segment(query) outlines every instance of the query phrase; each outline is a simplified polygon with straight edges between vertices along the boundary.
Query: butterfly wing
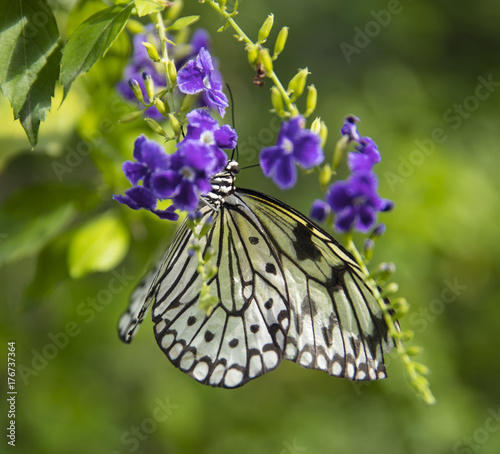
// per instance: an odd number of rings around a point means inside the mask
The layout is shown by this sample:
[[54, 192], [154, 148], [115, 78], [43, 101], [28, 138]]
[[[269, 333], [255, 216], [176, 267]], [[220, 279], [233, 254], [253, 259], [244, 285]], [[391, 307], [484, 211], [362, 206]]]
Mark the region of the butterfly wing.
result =
[[[275, 199], [254, 191], [239, 189], [234, 196], [256, 216], [264, 238], [273, 245], [286, 281], [290, 310], [290, 326], [287, 336], [284, 358], [308, 368], [323, 370], [332, 375], [353, 380], [372, 380], [386, 377], [383, 353], [391, 350], [393, 346], [382, 311], [371, 290], [364, 281], [362, 272], [351, 255], [326, 232], [292, 208]], [[247, 243], [250, 238], [242, 238]]]
[[[211, 249], [218, 268], [217, 274], [209, 283], [210, 294], [219, 300], [209, 315], [200, 308], [199, 302], [202, 280], [197, 271], [199, 259], [189, 253], [189, 247], [194, 235], [185, 225], [181, 227], [168, 254], [157, 275], [150, 295], [154, 302], [152, 311], [156, 340], [163, 351], [174, 365], [201, 383], [228, 388], [237, 387], [277, 367], [282, 358], [289, 324], [289, 312], [287, 304], [287, 292], [278, 259], [272, 246], [266, 243], [263, 233], [237, 211], [223, 207], [217, 212], [206, 206], [200, 211], [204, 222], [211, 215], [213, 223], [208, 232], [200, 241], [201, 249], [206, 252]], [[252, 238], [248, 244], [243, 238]]]

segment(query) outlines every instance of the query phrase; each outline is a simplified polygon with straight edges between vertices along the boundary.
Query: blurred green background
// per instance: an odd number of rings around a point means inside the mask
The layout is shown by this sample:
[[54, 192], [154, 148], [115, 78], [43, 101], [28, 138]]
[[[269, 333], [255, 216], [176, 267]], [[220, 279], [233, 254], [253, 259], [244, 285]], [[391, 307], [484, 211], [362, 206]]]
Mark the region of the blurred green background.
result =
[[[5, 98], [0, 99], [0, 188], [1, 338], [6, 359], [7, 341], [17, 342], [17, 452], [58, 453], [305, 453], [500, 453], [500, 364], [499, 207], [498, 148], [500, 61], [500, 6], [492, 0], [471, 3], [396, 0], [361, 2], [240, 0], [238, 22], [253, 38], [269, 11], [276, 15], [271, 45], [281, 25], [290, 27], [289, 41], [275, 68], [284, 82], [306, 65], [320, 96], [316, 112], [330, 127], [326, 153], [331, 153], [346, 113], [361, 117], [360, 132], [376, 140], [383, 156], [378, 168], [381, 196], [395, 200], [396, 210], [380, 216], [388, 231], [378, 242], [373, 262], [395, 261], [401, 293], [413, 306], [401, 326], [415, 331], [415, 343], [425, 349], [418, 358], [431, 368], [430, 381], [438, 403], [427, 409], [408, 386], [398, 357], [388, 356], [388, 380], [361, 386], [289, 363], [237, 390], [221, 390], [202, 386], [173, 367], [156, 345], [149, 316], [131, 345], [121, 344], [116, 333], [117, 320], [126, 306], [129, 293], [150, 264], [168, 245], [176, 226], [118, 205], [110, 196], [127, 188], [119, 166], [132, 155], [134, 137], [149, 130], [142, 121], [118, 125], [118, 119], [133, 108], [120, 101], [114, 90], [130, 51], [129, 35], [123, 34], [103, 61], [76, 82], [61, 108], [59, 92], [46, 122], [41, 125], [39, 145], [32, 151]], [[223, 24], [208, 7], [189, 0], [184, 13], [203, 15], [199, 24], [213, 33], [213, 51], [232, 90], [242, 166], [257, 163], [257, 151], [275, 140], [277, 125], [269, 111], [269, 83], [262, 89], [251, 84], [254, 74], [232, 32], [214, 33]], [[253, 168], [239, 175], [238, 185], [264, 191], [307, 213], [312, 200], [320, 195], [314, 176], [305, 176], [295, 189], [282, 193]], [[87, 273], [86, 265], [67, 267], [84, 244], [89, 246], [88, 254], [115, 258], [115, 271]], [[88, 16], [95, 6], [87, 2], [80, 12], [67, 17], [71, 4], [62, 0], [58, 5], [59, 28], [65, 34]], [[8, 427], [6, 407], [2, 405], [1, 427]], [[102, 261], [97, 265], [106, 270], [110, 264]]]

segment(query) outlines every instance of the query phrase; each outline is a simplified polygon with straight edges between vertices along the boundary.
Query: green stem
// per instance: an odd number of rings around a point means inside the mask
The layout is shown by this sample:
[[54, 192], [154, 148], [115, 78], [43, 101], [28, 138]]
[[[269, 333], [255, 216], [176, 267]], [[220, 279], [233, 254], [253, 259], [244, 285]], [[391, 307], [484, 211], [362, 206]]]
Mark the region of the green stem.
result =
[[171, 112], [175, 111], [174, 104], [173, 87], [169, 86], [168, 75], [168, 63], [169, 59], [167, 42], [166, 31], [163, 21], [163, 18], [161, 12], [156, 12], [156, 26], [158, 34], [161, 44], [161, 51], [162, 55], [160, 60], [163, 64], [165, 68], [165, 75], [168, 89], [169, 105]]
[[427, 380], [416, 370], [415, 364], [408, 354], [403, 343], [399, 329], [397, 328], [389, 311], [389, 307], [385, 302], [378, 288], [376, 281], [371, 277], [368, 269], [361, 255], [355, 245], [351, 233], [346, 234], [346, 248], [354, 257], [365, 277], [365, 281], [371, 289], [383, 313], [384, 319], [388, 328], [389, 335], [393, 338], [396, 350], [404, 365], [410, 383], [418, 393], [423, 400], [427, 405], [431, 405], [436, 402], [435, 398], [430, 390]]
[[[254, 48], [259, 46], [250, 39], [233, 18], [231, 14], [224, 9], [214, 0], [205, 0], [205, 2], [221, 15], [233, 29], [236, 33], [238, 37], [238, 40], [243, 42]], [[274, 70], [267, 74], [267, 75], [273, 82], [282, 95], [284, 102], [292, 116], [296, 115], [300, 112], [298, 110], [291, 100], [286, 90]], [[263, 51], [267, 53], [267, 50]]]

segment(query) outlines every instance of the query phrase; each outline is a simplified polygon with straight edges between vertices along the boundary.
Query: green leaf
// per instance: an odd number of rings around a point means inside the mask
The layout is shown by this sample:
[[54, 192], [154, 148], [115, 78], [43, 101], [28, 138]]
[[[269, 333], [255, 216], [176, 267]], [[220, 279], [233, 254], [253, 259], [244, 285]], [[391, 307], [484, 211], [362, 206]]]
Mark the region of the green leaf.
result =
[[144, 16], [155, 12], [159, 12], [164, 10], [166, 5], [164, 4], [167, 2], [160, 0], [135, 0], [135, 5], [139, 18]]
[[79, 278], [91, 272], [98, 271], [108, 271], [116, 267], [123, 259], [127, 253], [130, 241], [130, 237], [129, 232], [120, 219], [111, 214], [107, 213], [82, 226], [74, 235], [70, 242], [68, 252], [68, 260], [69, 272], [72, 278]]
[[87, 19], [71, 34], [63, 51], [61, 62], [61, 82], [64, 87], [64, 98], [67, 94], [71, 85], [79, 75], [89, 71], [98, 60], [103, 57], [125, 26], [135, 4], [131, 1], [129, 4], [121, 6], [115, 5], [98, 12]]
[[185, 27], [189, 26], [193, 24], [199, 20], [200, 16], [194, 15], [190, 16], [188, 16], [182, 17], [176, 20], [173, 24], [168, 27], [167, 26], [167, 30], [174, 31], [179, 30]]
[[50, 107], [55, 85], [59, 75], [59, 62], [61, 58], [61, 40], [53, 13], [45, 0], [6, 0], [0, 20], [0, 87], [4, 95], [8, 97], [14, 112], [14, 118], [19, 119], [32, 146], [36, 146], [40, 122], [44, 120], [46, 114]]
[[10, 197], [2, 206], [0, 210], [0, 265], [18, 260], [37, 253], [46, 244], [60, 233], [76, 216], [77, 212], [75, 200], [82, 200], [82, 194], [77, 190], [57, 184], [41, 184], [22, 189]]

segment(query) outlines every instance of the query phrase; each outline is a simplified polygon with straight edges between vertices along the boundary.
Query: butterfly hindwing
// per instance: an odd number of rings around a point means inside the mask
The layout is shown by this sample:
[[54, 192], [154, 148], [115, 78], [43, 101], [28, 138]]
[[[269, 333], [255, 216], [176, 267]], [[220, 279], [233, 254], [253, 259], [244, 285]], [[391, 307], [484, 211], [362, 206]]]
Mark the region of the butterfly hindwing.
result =
[[[260, 232], [249, 223], [245, 223], [245, 234], [251, 236], [256, 244], [241, 242], [241, 224], [234, 220], [235, 212], [222, 208], [218, 213], [206, 206], [202, 211], [205, 220], [211, 214], [215, 221], [206, 236], [200, 239], [200, 245], [203, 250], [212, 249], [219, 273], [209, 282], [210, 293], [219, 300], [208, 315], [200, 308], [199, 299], [202, 283], [197, 271], [198, 264], [197, 257], [189, 254], [189, 247], [193, 237], [186, 225], [181, 227], [179, 235], [185, 239], [176, 243], [176, 248], [162, 267], [153, 290], [154, 303], [152, 312], [157, 342], [173, 364], [200, 382], [213, 386], [236, 387], [277, 367], [282, 358], [289, 322], [289, 314], [286, 302], [286, 291], [282, 289], [284, 278], [277, 259]], [[266, 256], [266, 261], [261, 265], [261, 255]]]

